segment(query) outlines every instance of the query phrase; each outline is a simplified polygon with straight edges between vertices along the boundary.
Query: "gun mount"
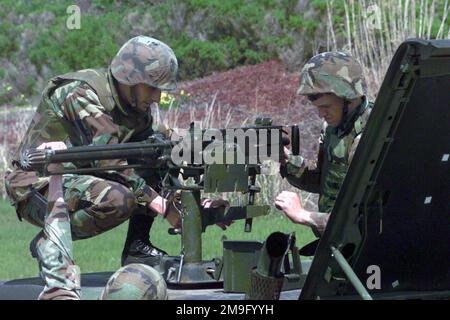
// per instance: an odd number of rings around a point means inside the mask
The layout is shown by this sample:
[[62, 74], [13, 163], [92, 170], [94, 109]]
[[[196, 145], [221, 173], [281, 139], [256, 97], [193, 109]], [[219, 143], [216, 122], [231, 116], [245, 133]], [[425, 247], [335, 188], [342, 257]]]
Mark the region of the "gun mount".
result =
[[[147, 171], [157, 169], [165, 172], [161, 182], [161, 193], [165, 195], [172, 192], [179, 192], [181, 197], [182, 229], [168, 229], [171, 235], [181, 234], [181, 249], [180, 256], [163, 258], [159, 267], [168, 284], [181, 285], [221, 285], [220, 274], [215, 275], [216, 265], [215, 261], [202, 261], [202, 234], [209, 225], [230, 221], [245, 219], [245, 232], [251, 232], [253, 218], [269, 214], [270, 205], [255, 205], [255, 196], [261, 190], [256, 185], [256, 176], [261, 173], [262, 161], [269, 159], [278, 161], [283, 153], [283, 146], [291, 142], [283, 136], [285, 126], [272, 126], [271, 120], [267, 118], [258, 118], [254, 126], [238, 128], [200, 130], [192, 126], [184, 138], [173, 142], [158, 134], [150, 135], [145, 141], [99, 146], [85, 146], [71, 147], [66, 150], [26, 150], [21, 159], [21, 165], [24, 170], [36, 171], [43, 175], [68, 174], [98, 174], [111, 170], [122, 170], [131, 168], [141, 171]], [[247, 202], [236, 206], [202, 209], [201, 202], [201, 193], [234, 192], [248, 195]], [[98, 167], [97, 161], [108, 159], [126, 159], [133, 164]], [[51, 163], [64, 163], [68, 166], [60, 172], [47, 172], [47, 166]], [[291, 130], [294, 143], [294, 150], [299, 150], [298, 126], [292, 126]], [[135, 262], [130, 260], [125, 263]]]

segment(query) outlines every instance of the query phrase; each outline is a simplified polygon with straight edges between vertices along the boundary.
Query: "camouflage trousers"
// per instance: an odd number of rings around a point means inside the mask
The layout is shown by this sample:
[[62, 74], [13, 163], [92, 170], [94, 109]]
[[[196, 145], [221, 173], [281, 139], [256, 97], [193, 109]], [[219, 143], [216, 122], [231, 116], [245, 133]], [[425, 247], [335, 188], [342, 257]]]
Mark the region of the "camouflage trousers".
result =
[[[47, 193], [46, 187], [41, 189], [39, 194], [29, 195], [20, 201], [16, 203], [16, 209], [19, 216], [34, 225], [44, 228], [30, 244], [31, 254], [39, 261], [40, 273], [41, 277], [45, 280], [46, 286], [40, 297], [41, 299], [79, 298], [79, 272], [74, 263], [72, 252], [72, 240], [84, 239], [100, 234], [117, 226], [129, 219], [132, 214], [153, 214], [144, 207], [137, 205], [136, 199], [132, 191], [122, 184], [92, 176], [84, 175], [62, 175], [63, 192], [66, 208], [65, 215], [60, 213], [58, 218], [51, 216], [50, 206], [42, 211], [42, 206], [37, 205], [34, 197], [39, 196], [45, 200]], [[18, 195], [24, 194], [31, 187], [13, 183], [16, 179], [13, 171], [12, 176], [7, 176], [6, 183], [8, 193], [13, 200]]]
[[48, 214], [45, 220], [45, 224], [44, 228], [33, 240], [30, 245], [30, 249], [33, 257], [37, 259], [39, 263], [40, 276], [45, 282], [45, 287], [37, 299], [44, 300], [79, 300], [81, 296], [80, 271], [74, 262], [73, 258], [72, 239], [70, 229], [70, 220], [66, 204], [64, 203], [57, 203], [49, 206]]

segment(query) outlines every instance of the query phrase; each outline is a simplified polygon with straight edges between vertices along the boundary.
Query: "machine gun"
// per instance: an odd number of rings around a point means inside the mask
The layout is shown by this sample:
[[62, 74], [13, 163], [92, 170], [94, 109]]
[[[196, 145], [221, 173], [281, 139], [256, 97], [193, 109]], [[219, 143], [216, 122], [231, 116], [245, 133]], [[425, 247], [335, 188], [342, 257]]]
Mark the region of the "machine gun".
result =
[[[161, 170], [165, 172], [161, 183], [162, 191], [181, 191], [182, 229], [169, 228], [169, 234], [181, 234], [181, 253], [179, 257], [163, 257], [159, 268], [168, 283], [182, 285], [210, 284], [219, 282], [215, 274], [216, 265], [213, 261], [202, 261], [202, 242], [201, 236], [207, 226], [223, 222], [245, 219], [245, 232], [250, 232], [253, 218], [269, 214], [270, 205], [255, 205], [255, 196], [260, 190], [256, 185], [256, 176], [260, 174], [263, 159], [279, 159], [283, 154], [283, 146], [289, 143], [289, 139], [283, 139], [284, 126], [273, 126], [269, 118], [258, 118], [254, 126], [236, 128], [200, 130], [192, 125], [186, 137], [176, 141], [171, 141], [157, 134], [149, 136], [145, 141], [97, 146], [87, 146], [71, 147], [66, 150], [26, 150], [20, 159], [23, 170], [36, 171], [43, 175], [76, 174], [98, 174], [103, 171], [120, 170], [131, 168], [139, 170]], [[201, 191], [206, 193], [227, 192], [237, 192], [248, 195], [248, 201], [244, 205], [206, 209], [201, 206]], [[99, 167], [95, 167], [95, 161], [107, 159], [126, 159], [133, 164]], [[75, 163], [83, 164], [75, 168], [67, 168], [58, 172], [47, 172], [47, 166], [51, 163]], [[291, 126], [292, 150], [298, 154], [299, 148], [299, 126]]]

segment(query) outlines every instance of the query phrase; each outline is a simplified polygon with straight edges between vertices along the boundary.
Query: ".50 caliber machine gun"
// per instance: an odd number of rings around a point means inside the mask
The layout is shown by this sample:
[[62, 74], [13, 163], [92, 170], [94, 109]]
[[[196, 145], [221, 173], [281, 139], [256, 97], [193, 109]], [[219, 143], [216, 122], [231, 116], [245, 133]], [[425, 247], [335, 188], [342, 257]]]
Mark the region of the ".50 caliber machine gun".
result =
[[[97, 174], [104, 171], [132, 168], [140, 171], [157, 169], [165, 173], [161, 183], [162, 191], [180, 191], [181, 195], [182, 229], [169, 229], [169, 234], [181, 234], [181, 256], [163, 258], [160, 264], [160, 270], [169, 284], [185, 285], [220, 284], [219, 274], [215, 274], [216, 268], [214, 261], [202, 261], [202, 235], [207, 226], [223, 222], [245, 219], [245, 232], [251, 232], [252, 218], [269, 214], [270, 205], [255, 205], [255, 195], [261, 190], [256, 185], [256, 176], [261, 173], [262, 162], [267, 159], [278, 161], [283, 155], [283, 146], [289, 144], [289, 139], [283, 138], [284, 126], [273, 126], [269, 118], [258, 118], [254, 126], [238, 128], [201, 130], [192, 126], [186, 136], [182, 140], [172, 141], [158, 134], [149, 136], [145, 141], [97, 146], [87, 146], [71, 147], [66, 150], [26, 150], [21, 157], [21, 165], [24, 170], [36, 171], [43, 175], [70, 174]], [[248, 195], [247, 203], [234, 206], [204, 209], [201, 205], [201, 191], [205, 193], [228, 192], [237, 192]], [[95, 166], [95, 161], [108, 159], [126, 159], [133, 164], [99, 167]], [[292, 149], [294, 154], [299, 154], [299, 126], [291, 126]], [[51, 163], [72, 163], [77, 165], [73, 168], [66, 168], [62, 171], [49, 173], [46, 166]]]

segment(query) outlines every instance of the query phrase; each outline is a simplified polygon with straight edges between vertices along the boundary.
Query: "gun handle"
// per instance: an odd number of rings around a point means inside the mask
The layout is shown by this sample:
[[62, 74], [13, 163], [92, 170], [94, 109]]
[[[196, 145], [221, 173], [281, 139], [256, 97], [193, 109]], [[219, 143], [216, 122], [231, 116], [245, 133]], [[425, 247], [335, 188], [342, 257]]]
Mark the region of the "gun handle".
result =
[[300, 153], [300, 135], [299, 126], [297, 125], [293, 125], [291, 128], [291, 142], [292, 154], [295, 155], [299, 155]]

